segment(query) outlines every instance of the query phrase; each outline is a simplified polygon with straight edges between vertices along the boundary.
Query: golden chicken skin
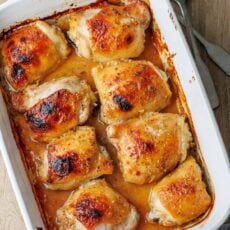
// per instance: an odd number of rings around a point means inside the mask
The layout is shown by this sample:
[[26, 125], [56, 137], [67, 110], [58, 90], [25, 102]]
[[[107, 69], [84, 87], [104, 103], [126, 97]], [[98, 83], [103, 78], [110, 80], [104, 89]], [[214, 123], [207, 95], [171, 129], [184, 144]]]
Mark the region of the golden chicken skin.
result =
[[181, 162], [186, 158], [187, 152], [191, 139], [191, 134], [184, 117], [176, 114], [160, 113], [149, 112], [137, 118], [134, 118], [124, 122], [114, 124], [107, 127], [107, 135], [110, 142], [116, 147], [121, 170], [125, 181], [141, 185], [146, 183], [155, 182], [162, 178], [165, 174], [175, 168], [179, 162]]
[[144, 51], [145, 35], [145, 31], [149, 26], [151, 17], [148, 5], [142, 1], [138, 0], [134, 0], [132, 1], [127, 1], [126, 4], [120, 5], [113, 5], [106, 3], [104, 3], [98, 6], [79, 11], [71, 15], [70, 22], [70, 28], [68, 32], [68, 36], [76, 46], [76, 51], [78, 55], [87, 58], [92, 58], [96, 61], [102, 62], [105, 61], [123, 58], [128, 58], [137, 57]]
[[110, 230], [135, 230], [139, 219], [139, 215], [136, 210], [132, 205], [127, 202], [127, 200], [115, 191], [103, 180], [94, 180], [83, 185], [70, 195], [64, 206], [57, 210], [57, 221], [59, 225], [59, 230], [99, 230], [103, 229]]
[[59, 136], [70, 129], [75, 127], [76, 125], [83, 124], [89, 117], [96, 102], [96, 98], [90, 87], [85, 80], [82, 80], [76, 76], [70, 76], [68, 77], [64, 77], [47, 82], [40, 85], [33, 85], [29, 86], [23, 91], [12, 95], [12, 103], [15, 109], [19, 111], [25, 111], [25, 118], [31, 129], [33, 134], [33, 139], [44, 142], [49, 142], [54, 138]]
[[196, 162], [194, 158], [190, 156], [187, 160], [183, 163], [172, 173], [160, 181], [157, 185], [152, 188], [149, 198], [150, 212], [147, 218], [151, 221], [156, 220], [161, 224], [167, 226], [172, 226], [181, 225], [193, 220], [201, 215], [208, 210], [211, 204], [211, 196], [207, 193], [205, 184], [202, 180], [202, 174], [199, 166]]
[[76, 188], [81, 183], [91, 179], [96, 178], [104, 174], [112, 174], [113, 166], [108, 154], [105, 148], [97, 144], [95, 130], [93, 127], [86, 126], [76, 127], [76, 131], [71, 131], [65, 134], [61, 137], [52, 141], [52, 142], [48, 144], [47, 148], [43, 155], [43, 158], [41, 162], [39, 172], [41, 180], [43, 181], [48, 189], [57, 190], [68, 190]]
[[148, 111], [159, 111], [169, 104], [171, 96], [171, 92], [167, 82], [167, 78], [164, 72], [155, 67], [152, 63], [145, 61], [121, 60], [123, 61], [113, 61], [106, 64], [100, 64], [92, 69], [92, 73], [99, 95], [101, 103], [101, 108], [100, 117], [102, 121], [108, 124], [119, 121], [126, 120]]
[[15, 30], [6, 37], [3, 42], [2, 54], [3, 60], [2, 66], [3, 70], [6, 80], [10, 85], [12, 90], [20, 91], [28, 85], [32, 83], [45, 77], [49, 73], [53, 70], [67, 57], [70, 52], [70, 48], [68, 47], [67, 42], [63, 34], [60, 29], [54, 26], [49, 26], [46, 22], [42, 21], [37, 21], [27, 25]]

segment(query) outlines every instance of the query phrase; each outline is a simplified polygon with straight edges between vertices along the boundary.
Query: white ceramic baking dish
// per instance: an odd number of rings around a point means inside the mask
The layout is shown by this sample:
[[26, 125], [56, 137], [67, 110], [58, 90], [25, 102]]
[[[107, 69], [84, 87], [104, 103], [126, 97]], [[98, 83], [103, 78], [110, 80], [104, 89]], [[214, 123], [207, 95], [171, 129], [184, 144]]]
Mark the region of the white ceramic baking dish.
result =
[[[179, 76], [180, 83], [184, 92], [197, 137], [204, 162], [207, 167], [214, 193], [214, 205], [209, 215], [201, 222], [190, 228], [206, 230], [217, 229], [224, 221], [229, 214], [230, 204], [230, 169], [226, 151], [220, 134], [212, 111], [197, 70], [187, 44], [177, 21], [169, 0], [150, 0], [151, 6], [153, 13], [161, 32], [161, 34], [168, 47], [170, 54], [173, 54], [173, 62]], [[0, 147], [15, 194], [26, 225], [27, 229], [45, 228], [28, 179], [18, 150], [12, 133], [4, 101], [0, 92]], [[92, 0], [22, 0], [9, 0], [0, 7], [0, 32], [26, 19], [49, 16], [56, 12], [62, 11], [69, 8], [89, 4]]]

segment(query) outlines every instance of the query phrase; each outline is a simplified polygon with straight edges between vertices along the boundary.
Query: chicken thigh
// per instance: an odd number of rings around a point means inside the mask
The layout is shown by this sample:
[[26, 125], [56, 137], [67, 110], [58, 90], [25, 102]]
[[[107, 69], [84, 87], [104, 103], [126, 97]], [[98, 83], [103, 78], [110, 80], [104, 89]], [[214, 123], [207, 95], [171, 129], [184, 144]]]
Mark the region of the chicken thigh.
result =
[[155, 113], [151, 112], [143, 115], [138, 118], [131, 119], [125, 122], [111, 125], [107, 127], [107, 135], [110, 141], [116, 148], [121, 169], [125, 181], [141, 185], [146, 183], [155, 182], [163, 177], [168, 172], [175, 168], [179, 162], [181, 162], [186, 158], [187, 152], [191, 139], [191, 135], [188, 126], [185, 122], [184, 117], [176, 114]]
[[77, 55], [88, 58], [92, 58], [96, 61], [106, 61], [114, 59], [136, 57], [140, 55], [144, 49], [145, 37], [145, 30], [149, 27], [151, 16], [147, 4], [139, 0], [132, 0], [134, 1], [129, 1], [124, 5], [113, 5], [106, 3], [104, 3], [98, 6], [79, 11], [72, 15], [70, 19], [70, 27], [68, 34], [70, 38], [76, 46]]
[[62, 230], [89, 230], [133, 230], [135, 229], [139, 219], [139, 216], [136, 210], [132, 205], [128, 203], [126, 199], [116, 192], [103, 180], [96, 180], [87, 183], [83, 185], [73, 193], [71, 195], [63, 206], [57, 212], [57, 220], [59, 224], [59, 229]]
[[160, 70], [151, 63], [146, 61], [122, 60], [124, 61], [113, 61], [106, 64], [99, 65], [92, 69], [92, 73], [99, 95], [101, 102], [101, 110], [100, 117], [102, 121], [108, 124], [119, 121], [129, 119], [147, 111], [159, 111], [169, 104], [171, 96], [171, 92], [167, 82], [167, 78], [164, 72]]
[[48, 189], [57, 190], [68, 190], [76, 188], [79, 184], [83, 182], [91, 179], [96, 178], [104, 174], [111, 174], [113, 170], [113, 167], [108, 154], [105, 148], [97, 144], [95, 131], [94, 127], [83, 126], [77, 127], [76, 131], [71, 131], [65, 134], [61, 137], [52, 141], [48, 146], [46, 151], [44, 153], [42, 163], [41, 163], [39, 173], [42, 180], [45, 184]]
[[25, 114], [26, 120], [30, 127], [34, 135], [34, 140], [48, 142], [54, 138], [59, 136], [65, 132], [79, 124], [83, 124], [89, 117], [92, 109], [96, 102], [96, 98], [90, 87], [85, 81], [75, 76], [71, 76], [69, 77], [63, 77], [43, 84], [38, 86], [34, 85], [28, 86], [24, 91], [12, 95], [12, 101], [15, 108], [20, 111], [26, 111]]
[[41, 79], [53, 70], [67, 57], [70, 52], [70, 48], [68, 47], [67, 42], [63, 34], [60, 29], [54, 26], [49, 26], [46, 22], [42, 21], [37, 21], [31, 24], [18, 28], [20, 29], [15, 30], [6, 37], [3, 42], [2, 55], [3, 62], [2, 64], [3, 74], [10, 85], [12, 90], [21, 90], [29, 84]]
[[189, 157], [186, 161], [177, 168], [174, 172], [167, 176], [155, 186], [152, 188], [149, 199], [149, 203], [151, 210], [148, 216], [149, 221], [157, 220], [161, 224], [167, 226], [172, 226], [181, 225], [190, 221], [198, 217], [206, 211], [207, 211], [211, 204], [211, 196], [207, 193], [205, 184], [202, 180], [202, 174], [199, 166], [193, 157]]

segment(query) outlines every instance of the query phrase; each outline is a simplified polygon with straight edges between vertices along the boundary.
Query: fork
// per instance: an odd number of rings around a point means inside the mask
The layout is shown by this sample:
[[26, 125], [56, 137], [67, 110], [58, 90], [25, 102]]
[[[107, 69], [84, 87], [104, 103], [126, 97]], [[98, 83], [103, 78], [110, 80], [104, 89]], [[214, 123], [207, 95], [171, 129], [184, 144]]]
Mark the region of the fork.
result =
[[186, 0], [174, 0], [180, 8], [182, 14], [184, 18], [185, 23], [187, 32], [188, 32], [188, 39], [190, 40], [192, 47], [193, 53], [196, 63], [198, 69], [202, 80], [212, 108], [214, 109], [218, 107], [219, 105], [219, 101], [215, 87], [210, 73], [208, 68], [204, 62], [201, 58], [197, 45], [192, 29], [191, 24], [189, 17], [188, 11], [186, 5]]
[[[205, 48], [211, 60], [215, 62], [223, 72], [225, 72], [230, 78], [230, 54], [224, 49], [218, 45], [214, 44], [215, 43], [210, 42], [204, 38], [201, 34], [194, 29], [193, 28], [193, 33], [195, 36]], [[185, 26], [184, 18], [182, 16], [178, 15], [177, 16], [177, 17], [180, 23], [184, 26]]]

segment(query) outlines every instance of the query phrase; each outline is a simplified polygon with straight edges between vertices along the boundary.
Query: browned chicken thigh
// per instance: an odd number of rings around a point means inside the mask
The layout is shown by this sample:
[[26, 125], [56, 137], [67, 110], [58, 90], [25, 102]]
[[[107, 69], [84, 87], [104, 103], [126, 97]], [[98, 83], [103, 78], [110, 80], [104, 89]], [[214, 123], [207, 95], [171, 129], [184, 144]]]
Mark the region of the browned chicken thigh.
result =
[[48, 146], [46, 151], [44, 152], [43, 159], [40, 165], [39, 173], [42, 180], [45, 184], [48, 189], [57, 190], [68, 190], [76, 188], [79, 184], [86, 181], [100, 176], [104, 174], [111, 174], [113, 170], [113, 167], [108, 154], [105, 148], [97, 144], [95, 131], [94, 127], [82, 126], [81, 127], [77, 127], [76, 131], [71, 131], [65, 134], [61, 137], [52, 141]]
[[191, 140], [191, 135], [188, 126], [185, 122], [184, 117], [176, 114], [155, 113], [151, 112], [143, 115], [137, 118], [131, 119], [125, 122], [114, 124], [107, 127], [107, 134], [110, 142], [116, 147], [121, 169], [125, 181], [137, 184], [141, 184], [155, 182], [164, 176], [168, 172], [174, 168], [178, 163], [183, 161], [186, 157], [188, 148]]
[[157, 185], [152, 188], [149, 199], [149, 203], [151, 210], [148, 217], [150, 221], [157, 220], [161, 224], [167, 226], [175, 226], [183, 224], [188, 222], [198, 217], [206, 211], [207, 211], [211, 204], [211, 196], [207, 193], [205, 184], [202, 180], [202, 173], [200, 168], [193, 157], [190, 156], [187, 160], [183, 163], [172, 173], [161, 180]]
[[105, 3], [98, 6], [77, 12], [72, 15], [70, 21], [70, 28], [68, 32], [69, 37], [76, 45], [76, 51], [78, 55], [88, 58], [92, 58], [97, 61], [106, 61], [114, 59], [136, 57], [140, 55], [144, 49], [145, 37], [145, 30], [149, 27], [151, 16], [147, 4], [139, 0], [127, 1], [125, 5], [113, 5]]
[[169, 104], [171, 96], [171, 92], [167, 82], [167, 77], [165, 73], [157, 68], [152, 63], [145, 61], [121, 60], [123, 61], [113, 61], [105, 64], [101, 64], [92, 69], [92, 73], [99, 95], [101, 102], [101, 110], [100, 117], [102, 121], [108, 124], [119, 121], [126, 120], [148, 111], [159, 111]]
[[132, 230], [136, 229], [137, 224], [139, 219], [139, 216], [136, 210], [132, 205], [128, 203], [126, 199], [116, 192], [103, 180], [96, 180], [84, 184], [73, 193], [70, 196], [64, 205], [57, 212], [57, 220], [60, 225], [60, 230], [89, 230]]
[[68, 77], [62, 77], [62, 78], [47, 82], [39, 86], [35, 85], [28, 86], [24, 91], [12, 95], [12, 101], [15, 108], [20, 111], [25, 111], [25, 117], [33, 133], [33, 138], [38, 141], [49, 142], [54, 138], [59, 136], [65, 132], [79, 124], [83, 124], [90, 116], [92, 109], [96, 102], [96, 98], [90, 87], [85, 81], [75, 76]]
[[1, 52], [3, 61], [2, 64], [2, 69], [5, 76], [6, 80], [10, 85], [12, 90], [13, 89], [17, 91], [21, 90], [29, 84], [41, 79], [53, 70], [66, 58], [70, 52], [70, 48], [68, 47], [67, 42], [63, 34], [60, 29], [54, 26], [49, 26], [46, 22], [42, 21], [37, 21], [27, 25], [15, 30], [7, 36], [3, 42], [3, 47]]

